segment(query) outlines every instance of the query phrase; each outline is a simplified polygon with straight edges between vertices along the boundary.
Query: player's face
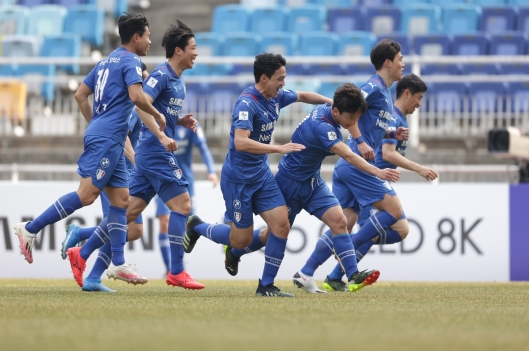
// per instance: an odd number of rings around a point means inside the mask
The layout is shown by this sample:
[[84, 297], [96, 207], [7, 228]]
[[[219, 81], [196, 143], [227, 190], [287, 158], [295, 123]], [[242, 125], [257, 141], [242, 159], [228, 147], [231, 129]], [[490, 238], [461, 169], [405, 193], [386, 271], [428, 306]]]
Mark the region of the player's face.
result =
[[146, 56], [150, 47], [151, 43], [150, 36], [150, 32], [148, 27], [146, 27], [146, 29], [142, 37], [137, 34], [135, 34], [136, 40], [136, 54], [140, 56]]
[[421, 106], [422, 99], [424, 94], [424, 92], [418, 92], [418, 93], [411, 95], [408, 101], [408, 105], [410, 113], [412, 113], [418, 108]]
[[405, 66], [405, 65], [403, 61], [403, 56], [401, 52], [397, 53], [394, 59], [391, 64], [390, 69], [390, 75], [393, 80], [397, 81], [401, 79], [403, 74], [403, 70]]
[[268, 98], [274, 98], [278, 96], [280, 89], [284, 87], [285, 83], [286, 73], [286, 69], [283, 65], [282, 67], [275, 71], [275, 72], [269, 80], [265, 74], [265, 92]]
[[195, 60], [198, 55], [197, 49], [196, 42], [194, 38], [190, 38], [187, 44], [183, 53], [182, 61], [185, 65], [186, 69], [190, 69], [193, 67], [194, 63]]
[[340, 113], [339, 112], [335, 106], [333, 109], [333, 114], [339, 118], [335, 118], [336, 122], [340, 124], [344, 129], [348, 129], [352, 126], [356, 124], [361, 115], [360, 111], [358, 111], [354, 113], [350, 113], [346, 112]]

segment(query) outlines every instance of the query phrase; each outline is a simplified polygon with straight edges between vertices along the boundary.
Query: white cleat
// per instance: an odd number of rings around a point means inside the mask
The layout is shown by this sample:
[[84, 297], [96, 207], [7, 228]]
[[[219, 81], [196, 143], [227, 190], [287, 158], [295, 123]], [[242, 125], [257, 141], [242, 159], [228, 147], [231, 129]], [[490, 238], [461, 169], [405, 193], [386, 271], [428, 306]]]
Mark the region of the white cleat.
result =
[[299, 271], [294, 275], [293, 280], [293, 284], [299, 288], [301, 288], [307, 292], [308, 293], [327, 293], [327, 292], [318, 288], [314, 279], [312, 276], [308, 276], [304, 275], [301, 271]]
[[140, 284], [142, 285], [148, 282], [147, 278], [143, 277], [136, 273], [137, 269], [130, 264], [124, 264], [119, 266], [115, 266], [112, 262], [106, 272], [108, 279], [114, 278], [114, 280], [118, 279], [135, 285]]
[[27, 262], [31, 264], [33, 261], [32, 252], [36, 235], [31, 233], [27, 231], [25, 227], [28, 222], [23, 222], [15, 225], [14, 230], [15, 228], [15, 234], [19, 240], [20, 251], [23, 256]]

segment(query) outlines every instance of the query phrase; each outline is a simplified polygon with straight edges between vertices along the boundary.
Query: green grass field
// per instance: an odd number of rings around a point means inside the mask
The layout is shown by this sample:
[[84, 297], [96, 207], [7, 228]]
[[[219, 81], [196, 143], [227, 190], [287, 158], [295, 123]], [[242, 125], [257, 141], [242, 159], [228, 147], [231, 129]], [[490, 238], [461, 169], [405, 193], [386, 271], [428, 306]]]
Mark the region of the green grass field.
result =
[[205, 281], [207, 288], [200, 292], [166, 287], [164, 281], [153, 281], [144, 286], [135, 287], [118, 282], [107, 281], [109, 286], [119, 290], [118, 294], [82, 293], [73, 280], [0, 280], [0, 350], [163, 350], [331, 350], [335, 349], [370, 350], [529, 350], [529, 284], [521, 283], [498, 284], [378, 283], [355, 294], [345, 293], [332, 293], [324, 295], [310, 295], [294, 287], [288, 282], [278, 282], [279, 288], [297, 294], [294, 299], [254, 297], [256, 282], [224, 281]]

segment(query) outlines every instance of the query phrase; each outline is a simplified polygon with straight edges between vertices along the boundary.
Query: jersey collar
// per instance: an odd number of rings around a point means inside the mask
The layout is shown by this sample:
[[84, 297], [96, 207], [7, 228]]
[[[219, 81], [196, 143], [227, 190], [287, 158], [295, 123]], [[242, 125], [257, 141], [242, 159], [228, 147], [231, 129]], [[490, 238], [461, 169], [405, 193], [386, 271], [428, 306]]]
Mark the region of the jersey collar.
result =
[[255, 96], [258, 100], [260, 100], [264, 102], [267, 102], [271, 100], [266, 99], [258, 90], [255, 86], [256, 85], [254, 85], [250, 87], [251, 90], [251, 94]]
[[387, 89], [387, 87], [384, 80], [383, 79], [380, 75], [377, 74], [373, 76], [370, 80], [374, 80], [380, 83], [383, 88]]
[[406, 119], [406, 117], [394, 104], [393, 106], [393, 110], [394, 114], [395, 112], [400, 116], [405, 119]]
[[170, 75], [178, 79], [180, 78], [174, 71], [168, 62], [165, 62], [165, 63], [167, 70], [172, 74]]

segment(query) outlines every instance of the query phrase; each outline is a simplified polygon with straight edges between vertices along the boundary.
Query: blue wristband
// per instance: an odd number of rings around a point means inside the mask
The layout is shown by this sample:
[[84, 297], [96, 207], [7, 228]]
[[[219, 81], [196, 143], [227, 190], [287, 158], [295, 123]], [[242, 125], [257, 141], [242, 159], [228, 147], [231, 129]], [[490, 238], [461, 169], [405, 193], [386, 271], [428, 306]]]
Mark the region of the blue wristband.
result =
[[389, 135], [391, 139], [394, 139], [395, 137], [395, 131], [390, 131], [390, 134]]
[[364, 138], [361, 136], [359, 137], [354, 139], [357, 144], [360, 144], [365, 142]]

